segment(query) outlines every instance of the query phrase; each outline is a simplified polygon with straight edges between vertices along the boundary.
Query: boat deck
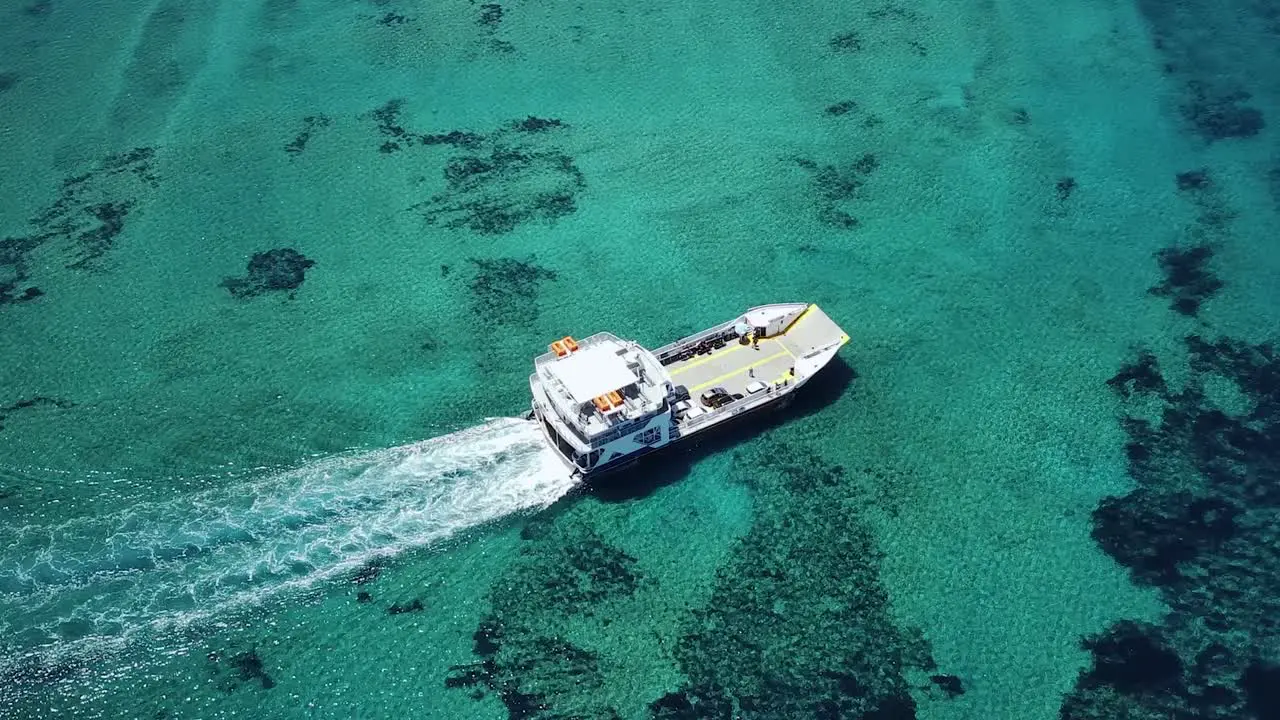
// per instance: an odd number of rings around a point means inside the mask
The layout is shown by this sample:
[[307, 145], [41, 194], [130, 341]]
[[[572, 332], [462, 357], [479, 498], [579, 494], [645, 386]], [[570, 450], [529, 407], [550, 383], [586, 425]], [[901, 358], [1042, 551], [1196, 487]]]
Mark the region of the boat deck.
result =
[[817, 306], [812, 306], [779, 336], [761, 339], [757, 346], [731, 343], [708, 354], [694, 357], [666, 366], [673, 382], [686, 387], [696, 403], [700, 393], [720, 385], [732, 394], [744, 394], [747, 385], [756, 379], [767, 384], [779, 383], [789, 377], [789, 372], [796, 364], [796, 359], [814, 348], [826, 345], [842, 336], [842, 330]]

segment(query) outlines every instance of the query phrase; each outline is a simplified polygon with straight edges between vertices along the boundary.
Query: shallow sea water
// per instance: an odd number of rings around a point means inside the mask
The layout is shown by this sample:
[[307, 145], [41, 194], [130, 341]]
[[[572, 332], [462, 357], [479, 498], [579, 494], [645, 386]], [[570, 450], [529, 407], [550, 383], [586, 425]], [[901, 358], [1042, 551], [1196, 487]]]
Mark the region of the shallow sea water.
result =
[[[1148, 4], [643, 3], [137, 0], [109, 4], [22, 0], [0, 15], [0, 616], [0, 716], [16, 718], [832, 718], [881, 719], [1279, 718], [1280, 366], [1273, 344], [1280, 328], [1280, 158], [1277, 15], [1267, 4]], [[765, 302], [816, 301], [853, 339], [788, 410], [732, 429], [592, 487], [575, 487], [523, 415], [532, 358], [552, 339], [607, 330], [655, 347]]]

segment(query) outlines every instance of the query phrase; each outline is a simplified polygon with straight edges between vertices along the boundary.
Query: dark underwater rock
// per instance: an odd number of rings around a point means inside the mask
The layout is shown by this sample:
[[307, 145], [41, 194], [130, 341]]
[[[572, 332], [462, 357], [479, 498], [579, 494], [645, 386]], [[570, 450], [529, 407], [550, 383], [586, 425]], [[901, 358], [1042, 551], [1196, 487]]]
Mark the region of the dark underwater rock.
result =
[[1157, 691], [1176, 685], [1181, 679], [1183, 668], [1179, 656], [1164, 644], [1154, 627], [1129, 621], [1123, 621], [1114, 625], [1101, 635], [1087, 639], [1082, 645], [1093, 653], [1093, 667], [1080, 682], [1086, 687], [1097, 684], [1107, 685], [1127, 694]]
[[424, 603], [419, 599], [416, 598], [410, 602], [404, 604], [394, 603], [386, 609], [389, 615], [396, 615], [410, 613], [422, 612], [425, 608]]
[[236, 299], [247, 299], [272, 291], [296, 290], [305, 280], [306, 271], [315, 265], [315, 261], [309, 259], [292, 248], [280, 248], [254, 254], [248, 264], [246, 277], [226, 277], [221, 283]]
[[1183, 191], [1193, 191], [1207, 189], [1212, 185], [1207, 169], [1201, 168], [1199, 169], [1177, 173], [1175, 179], [1178, 190]]
[[943, 691], [948, 698], [953, 699], [964, 694], [965, 691], [961, 679], [955, 675], [945, 674], [936, 674], [930, 676], [930, 680], [940, 689]]
[[0, 430], [4, 430], [4, 421], [12, 412], [43, 406], [50, 406], [62, 409], [76, 407], [74, 402], [60, 398], [41, 396], [35, 396], [19, 400], [6, 406], [0, 406]]
[[1164, 393], [1167, 387], [1159, 369], [1156, 357], [1149, 350], [1142, 350], [1135, 361], [1127, 362], [1117, 374], [1107, 381], [1107, 384], [1123, 398], [1128, 398], [1133, 394]]
[[1249, 138], [1258, 134], [1266, 125], [1262, 111], [1242, 104], [1251, 99], [1251, 94], [1244, 91], [1220, 92], [1199, 81], [1191, 81], [1187, 87], [1189, 98], [1181, 107], [1182, 113], [1201, 137], [1210, 142], [1234, 138]]
[[97, 224], [79, 233], [76, 239], [81, 249], [80, 257], [65, 267], [74, 269], [86, 267], [109, 251], [114, 244], [116, 238], [124, 229], [126, 216], [134, 209], [136, 203], [132, 200], [122, 202], [110, 202], [95, 204], [84, 209], [89, 216], [96, 220]]
[[1171, 298], [1171, 307], [1182, 315], [1195, 316], [1204, 302], [1212, 297], [1223, 287], [1223, 283], [1206, 267], [1213, 254], [1212, 248], [1204, 244], [1188, 248], [1171, 247], [1160, 250], [1157, 254], [1158, 261], [1165, 274], [1165, 282], [1148, 290], [1151, 294]]
[[262, 660], [254, 648], [250, 650], [231, 657], [231, 664], [237, 669], [242, 680], [258, 681], [263, 689], [272, 689], [275, 685], [275, 681], [267, 674]]
[[[206, 657], [214, 674], [222, 676], [217, 686], [226, 693], [234, 692], [244, 682], [257, 682], [263, 690], [275, 688], [276, 682], [266, 671], [265, 665], [255, 648], [228, 657], [226, 666], [222, 665], [223, 654], [217, 651], [209, 652]], [[230, 677], [225, 674], [229, 670], [234, 672]]]
[[446, 688], [470, 688], [477, 700], [489, 692], [506, 705], [509, 717], [548, 720], [567, 717], [612, 718], [619, 716], [598, 693], [605, 680], [598, 652], [560, 637], [551, 637], [543, 619], [547, 616], [589, 618], [607, 613], [611, 602], [630, 598], [645, 580], [637, 571], [635, 558], [606, 542], [598, 532], [586, 525], [552, 526], [534, 543], [525, 544], [519, 560], [491, 590], [492, 613], [481, 621], [473, 635], [473, 652], [479, 661], [452, 667]]
[[503, 18], [503, 9], [501, 5], [496, 3], [488, 3], [481, 5], [481, 14], [477, 21], [481, 25], [490, 28], [495, 28], [500, 25]]
[[1069, 199], [1079, 184], [1073, 177], [1068, 176], [1060, 179], [1056, 182], [1055, 187], [1059, 201], [1064, 202]]
[[833, 52], [842, 53], [855, 53], [863, 50], [863, 40], [860, 34], [856, 31], [850, 31], [834, 37], [828, 41], [828, 45]]
[[1275, 720], [1280, 717], [1280, 666], [1255, 660], [1251, 662], [1243, 674], [1238, 686], [1245, 693], [1247, 709], [1259, 720]]
[[26, 277], [25, 273], [15, 273], [15, 280], [5, 283], [0, 283], [0, 305], [30, 302], [44, 295], [44, 291], [38, 287], [30, 286], [20, 291], [16, 289]]
[[404, 105], [404, 100], [400, 98], [393, 98], [367, 115], [374, 120], [379, 133], [391, 139], [385, 141], [379, 148], [380, 153], [388, 154], [402, 149], [404, 143], [410, 142], [414, 138], [400, 123], [399, 117]]
[[54, 11], [52, 0], [37, 0], [34, 2], [30, 3], [23, 7], [22, 14], [33, 17], [44, 17], [49, 15]]
[[475, 133], [455, 130], [442, 134], [427, 134], [421, 136], [421, 143], [425, 145], [448, 145], [471, 149], [478, 148], [485, 140], [485, 136]]
[[523, 120], [512, 122], [512, 128], [518, 131], [530, 133], [544, 132], [550, 129], [566, 127], [561, 120], [553, 118], [549, 119], [540, 118], [530, 115]]
[[[716, 573], [712, 595], [703, 606], [689, 611], [675, 636], [656, 639], [678, 664], [686, 681], [656, 693], [645, 714], [652, 719], [790, 720], [794, 718], [848, 718], [860, 720], [914, 720], [916, 707], [903, 672], [908, 668], [938, 674], [942, 695], [959, 684], [938, 672], [922, 633], [898, 632], [889, 614], [887, 594], [878, 581], [879, 556], [867, 521], [851, 510], [850, 495], [860, 492], [848, 469], [824, 463], [818, 453], [784, 440], [736, 458], [734, 480], [748, 485], [760, 500], [751, 530]], [[543, 521], [521, 541], [519, 558], [490, 588], [491, 611], [473, 633], [473, 662], [453, 666], [444, 686], [503, 702], [509, 718], [544, 720], [575, 718], [607, 720], [622, 717], [602, 688], [616, 661], [594, 647], [601, 633], [649, 631], [624, 625], [659, 579], [643, 576], [639, 562], [586, 521]], [[560, 636], [566, 619], [575, 627], [602, 629], [576, 635], [571, 642]]]
[[845, 100], [826, 107], [824, 111], [826, 115], [837, 116], [844, 115], [857, 109], [857, 103], [852, 100]]
[[466, 229], [481, 235], [496, 235], [509, 233], [522, 223], [538, 220], [552, 223], [576, 211], [576, 196], [585, 186], [585, 181], [571, 156], [554, 150], [529, 150], [493, 145], [488, 154], [456, 155], [445, 164], [444, 176], [449, 188], [425, 201], [412, 206], [430, 224], [456, 229]]

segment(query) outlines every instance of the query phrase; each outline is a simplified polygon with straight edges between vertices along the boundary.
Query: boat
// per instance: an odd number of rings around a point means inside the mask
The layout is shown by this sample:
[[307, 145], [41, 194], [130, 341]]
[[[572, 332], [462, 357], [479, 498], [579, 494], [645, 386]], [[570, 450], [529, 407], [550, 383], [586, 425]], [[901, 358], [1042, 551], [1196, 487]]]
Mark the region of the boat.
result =
[[735, 318], [654, 350], [604, 331], [578, 340], [569, 335], [550, 343], [546, 352], [535, 358], [529, 381], [532, 399], [528, 420], [539, 423], [547, 441], [579, 480], [593, 479], [631, 465], [646, 455], [704, 433], [727, 422], [753, 412], [785, 405], [797, 390], [824, 368], [850, 337], [814, 303], [784, 303], [754, 307]]

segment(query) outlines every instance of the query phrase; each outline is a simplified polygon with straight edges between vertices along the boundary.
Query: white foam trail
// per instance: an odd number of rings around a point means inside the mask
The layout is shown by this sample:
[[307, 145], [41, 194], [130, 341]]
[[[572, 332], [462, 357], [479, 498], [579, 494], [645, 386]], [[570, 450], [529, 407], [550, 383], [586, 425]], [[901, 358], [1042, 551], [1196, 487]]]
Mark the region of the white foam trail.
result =
[[0, 530], [0, 634], [22, 650], [124, 635], [137, 628], [200, 617], [286, 587], [313, 583], [379, 558], [433, 543], [457, 532], [522, 510], [546, 508], [574, 485], [566, 468], [547, 445], [534, 422], [500, 417], [456, 433], [397, 448], [351, 454], [310, 462], [299, 468], [164, 502], [137, 505], [126, 512], [78, 519], [56, 527], [27, 526]]

